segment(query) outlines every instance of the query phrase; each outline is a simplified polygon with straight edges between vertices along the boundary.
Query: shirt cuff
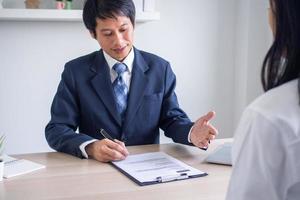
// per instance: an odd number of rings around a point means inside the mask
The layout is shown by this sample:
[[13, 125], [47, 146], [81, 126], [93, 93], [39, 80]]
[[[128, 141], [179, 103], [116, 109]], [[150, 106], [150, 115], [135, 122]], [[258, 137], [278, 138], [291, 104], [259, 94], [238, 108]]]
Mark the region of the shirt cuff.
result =
[[188, 137], [189, 138], [187, 138], [189, 143], [193, 143], [191, 141], [191, 133], [194, 126], [192, 126], [189, 132]]
[[85, 149], [85, 147], [89, 144], [93, 143], [94, 142], [98, 140], [94, 139], [92, 140], [87, 141], [83, 143], [79, 146], [79, 147], [82, 153], [82, 156], [87, 159], [88, 159], [88, 155]]

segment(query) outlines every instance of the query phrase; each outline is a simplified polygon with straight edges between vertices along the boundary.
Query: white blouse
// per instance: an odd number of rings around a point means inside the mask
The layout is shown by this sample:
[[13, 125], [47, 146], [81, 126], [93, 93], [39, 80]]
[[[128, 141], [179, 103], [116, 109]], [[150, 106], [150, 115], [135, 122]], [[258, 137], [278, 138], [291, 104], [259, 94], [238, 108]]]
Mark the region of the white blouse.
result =
[[239, 125], [236, 131], [232, 153], [233, 163], [233, 169], [227, 195], [227, 200], [300, 200], [300, 102], [298, 92], [298, 81], [294, 80], [269, 91], [258, 98], [251, 104], [247, 108], [244, 112]]

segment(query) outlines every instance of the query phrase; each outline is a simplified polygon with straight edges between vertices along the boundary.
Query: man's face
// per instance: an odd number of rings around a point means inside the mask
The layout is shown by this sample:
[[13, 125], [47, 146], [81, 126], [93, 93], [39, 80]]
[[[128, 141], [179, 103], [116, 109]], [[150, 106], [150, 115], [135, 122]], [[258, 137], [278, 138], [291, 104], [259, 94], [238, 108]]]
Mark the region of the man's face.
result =
[[103, 50], [113, 58], [119, 61], [123, 61], [129, 53], [133, 45], [133, 29], [134, 31], [133, 25], [128, 17], [124, 16], [117, 16], [117, 18], [112, 18], [102, 19], [96, 18], [96, 26], [95, 30], [96, 34], [95, 38], [98, 42]]

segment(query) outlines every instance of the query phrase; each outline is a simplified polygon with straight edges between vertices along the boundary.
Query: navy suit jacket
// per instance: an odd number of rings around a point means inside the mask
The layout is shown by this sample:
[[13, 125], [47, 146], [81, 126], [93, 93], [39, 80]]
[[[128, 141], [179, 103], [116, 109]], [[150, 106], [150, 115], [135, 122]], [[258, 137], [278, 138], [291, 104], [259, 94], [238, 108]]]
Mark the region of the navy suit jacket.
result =
[[83, 158], [79, 146], [84, 142], [94, 139], [103, 139], [98, 130], [102, 128], [104, 129], [115, 138], [124, 141], [126, 145], [138, 145], [159, 143], [159, 127], [163, 130], [166, 136], [172, 138], [174, 142], [186, 144], [190, 144], [187, 139], [189, 131], [193, 124], [186, 115], [179, 107], [176, 95], [174, 91], [176, 83], [176, 78], [168, 62], [158, 56], [138, 50], [134, 48], [135, 56], [133, 64], [131, 81], [125, 118], [122, 124], [121, 118], [117, 111], [110, 75], [109, 68], [101, 50], [68, 62], [65, 66], [60, 83], [52, 104], [51, 113], [51, 119], [46, 127], [45, 132], [46, 138], [49, 144], [53, 149]]

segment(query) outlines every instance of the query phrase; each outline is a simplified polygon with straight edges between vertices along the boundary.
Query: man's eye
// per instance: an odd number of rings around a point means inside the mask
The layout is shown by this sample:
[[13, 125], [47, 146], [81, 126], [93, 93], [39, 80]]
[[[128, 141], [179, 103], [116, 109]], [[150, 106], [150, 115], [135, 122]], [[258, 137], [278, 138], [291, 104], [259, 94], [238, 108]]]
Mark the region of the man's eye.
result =
[[103, 35], [106, 36], [111, 36], [113, 34], [110, 32], [104, 32]]
[[124, 32], [128, 29], [121, 29], [120, 32]]

